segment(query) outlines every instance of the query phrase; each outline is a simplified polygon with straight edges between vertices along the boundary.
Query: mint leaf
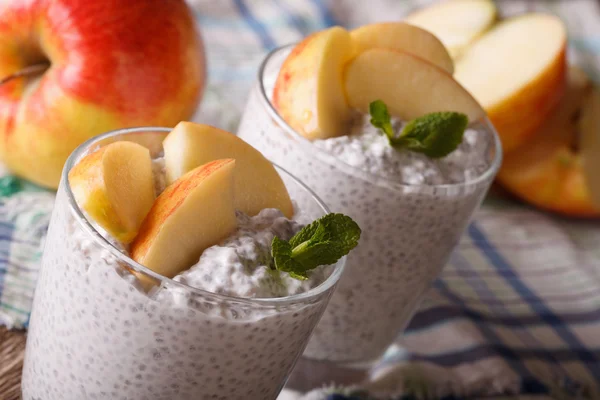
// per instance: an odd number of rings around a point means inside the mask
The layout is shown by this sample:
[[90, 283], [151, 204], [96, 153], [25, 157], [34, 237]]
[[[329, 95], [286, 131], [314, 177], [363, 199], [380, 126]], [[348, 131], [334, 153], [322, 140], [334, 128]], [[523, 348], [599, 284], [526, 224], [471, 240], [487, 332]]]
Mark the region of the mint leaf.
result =
[[394, 145], [399, 145], [414, 151], [423, 153], [429, 157], [434, 158], [439, 158], [444, 157], [452, 152], [459, 146], [463, 139], [464, 132], [468, 124], [468, 118], [465, 114], [454, 112], [439, 112], [425, 115], [409, 122], [404, 128], [398, 138], [394, 140]]
[[431, 158], [441, 158], [455, 150], [462, 141], [465, 130], [468, 124], [468, 118], [465, 114], [454, 112], [439, 112], [427, 114], [411, 121], [405, 126], [400, 135], [396, 137], [391, 122], [391, 118], [386, 105], [383, 101], [377, 100], [370, 103], [369, 110], [371, 117], [370, 121], [373, 126], [383, 131], [392, 147], [399, 149], [403, 148], [424, 154]]
[[288, 242], [275, 236], [272, 241], [272, 254], [275, 262], [276, 270], [287, 272], [293, 277], [297, 279], [304, 280], [308, 278], [304, 266], [292, 258], [292, 247]]
[[276, 270], [287, 272], [296, 279], [306, 279], [308, 276], [307, 272], [319, 266], [333, 264], [346, 255], [357, 245], [360, 237], [361, 231], [357, 224], [349, 217], [342, 214], [328, 214], [305, 227], [291, 238], [289, 242], [274, 236], [272, 243], [272, 254]]
[[395, 135], [391, 122], [391, 117], [388, 111], [386, 104], [381, 100], [377, 100], [370, 103], [369, 108], [369, 112], [371, 117], [370, 122], [373, 126], [383, 131], [383, 132], [388, 138], [391, 145]]

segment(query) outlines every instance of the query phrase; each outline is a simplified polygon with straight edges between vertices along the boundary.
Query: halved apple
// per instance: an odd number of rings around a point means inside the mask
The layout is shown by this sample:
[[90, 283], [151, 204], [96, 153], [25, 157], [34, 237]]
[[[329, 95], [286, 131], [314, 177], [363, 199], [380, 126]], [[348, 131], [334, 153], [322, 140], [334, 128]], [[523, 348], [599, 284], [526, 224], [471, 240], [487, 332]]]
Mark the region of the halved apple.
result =
[[166, 188], [155, 201], [130, 248], [130, 255], [137, 262], [166, 277], [172, 277], [197, 262], [203, 251], [227, 237], [237, 226], [234, 204], [234, 187], [233, 183], [235, 159], [224, 159], [210, 162], [194, 169], [181, 177]]
[[536, 132], [558, 103], [563, 93], [566, 80], [566, 30], [560, 18], [544, 14], [527, 14], [505, 20], [484, 35], [469, 48], [455, 65], [455, 78], [481, 103], [501, 137], [504, 150], [508, 153], [523, 143]]
[[454, 70], [454, 66], [452, 58], [442, 43], [437, 37], [425, 30], [409, 24], [400, 22], [390, 22], [388, 23], [379, 23], [366, 25], [358, 28], [350, 32], [350, 33], [358, 54], [370, 49], [381, 48], [403, 51], [417, 56], [445, 70], [451, 75]]
[[150, 209], [155, 198], [155, 193], [150, 153], [148, 149], [136, 143], [124, 141], [119, 141], [107, 145], [81, 159], [70, 171], [68, 177], [70, 186], [79, 207], [89, 214], [97, 223], [116, 239], [128, 244], [136, 235], [144, 218]]
[[351, 38], [349, 33], [341, 27], [334, 27], [310, 35], [297, 45], [286, 59], [280, 71], [274, 88], [273, 99], [274, 106], [283, 119], [294, 129], [309, 139], [322, 139], [346, 134], [352, 115], [351, 111], [346, 102], [342, 85], [342, 76], [343, 66], [351, 59], [354, 54]]
[[422, 28], [434, 34], [444, 45], [454, 59], [460, 58], [461, 53], [484, 32], [490, 28], [496, 20], [497, 10], [492, 0], [450, 0], [436, 3], [428, 7], [422, 8], [406, 17], [405, 21], [411, 24]]
[[380, 99], [387, 104], [390, 114], [406, 120], [410, 120], [431, 112], [448, 111], [462, 112], [468, 116], [470, 121], [475, 121], [485, 116], [485, 112], [477, 102], [452, 76], [442, 69], [420, 58], [408, 53], [389, 49], [371, 49], [360, 54], [348, 64], [345, 73], [345, 89], [350, 106], [359, 110], [364, 113], [368, 113], [370, 102]]
[[276, 208], [282, 211], [286, 217], [291, 218], [294, 212], [292, 203], [284, 183], [272, 164], [256, 149], [235, 135], [211, 126], [181, 121], [165, 139], [163, 144], [167, 177], [168, 183], [172, 182], [195, 167], [217, 159], [232, 158], [236, 160], [236, 171], [234, 179], [235, 207], [249, 215], [255, 215], [265, 208]]
[[[597, 170], [592, 171], [591, 180], [586, 180], [581, 155], [595, 150], [590, 159], [598, 160], [600, 149], [592, 147], [584, 138], [598, 137], [600, 130], [600, 121], [596, 118], [600, 113], [600, 105], [591, 96], [597, 96], [597, 92], [593, 89], [592, 84], [583, 71], [573, 67], [569, 71], [567, 90], [560, 104], [531, 140], [505, 156], [502, 166], [498, 175], [498, 180], [504, 188], [518, 197], [537, 207], [569, 216], [590, 217], [600, 216], [600, 206], [593, 204], [589, 190], [598, 184]], [[582, 123], [589, 118], [590, 123]]]

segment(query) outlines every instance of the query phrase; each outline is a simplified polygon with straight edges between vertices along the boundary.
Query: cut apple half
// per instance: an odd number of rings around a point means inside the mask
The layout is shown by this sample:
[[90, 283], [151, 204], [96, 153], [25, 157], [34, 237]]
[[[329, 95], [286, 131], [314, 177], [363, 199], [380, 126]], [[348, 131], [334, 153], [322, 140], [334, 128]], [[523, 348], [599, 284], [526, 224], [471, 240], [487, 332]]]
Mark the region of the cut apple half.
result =
[[109, 144], [88, 155], [78, 162], [70, 171], [68, 177], [70, 186], [74, 196], [80, 208], [86, 212], [93, 220], [115, 238], [124, 243], [129, 243], [136, 235], [155, 198], [155, 192], [150, 153], [148, 149], [136, 143], [124, 141]]
[[274, 106], [283, 119], [297, 132], [310, 139], [323, 139], [347, 134], [348, 127], [352, 117], [352, 113], [346, 102], [342, 85], [342, 75], [343, 67], [354, 55], [352, 42], [349, 33], [341, 27], [334, 27], [311, 35], [297, 45], [287, 57], [280, 71], [274, 88], [273, 99]]
[[217, 159], [232, 158], [236, 160], [236, 171], [234, 179], [235, 208], [251, 216], [256, 215], [265, 208], [278, 208], [288, 219], [293, 216], [294, 211], [292, 202], [282, 179], [272, 164], [256, 149], [232, 133], [207, 125], [181, 121], [163, 141], [167, 179], [169, 183], [198, 166]]
[[384, 48], [402, 51], [415, 55], [445, 70], [451, 75], [454, 70], [454, 66], [452, 58], [440, 40], [435, 36], [429, 32], [421, 28], [406, 23], [398, 22], [390, 22], [365, 25], [350, 32], [357, 54], [359, 54], [367, 50], [377, 48]]
[[130, 255], [135, 261], [160, 274], [170, 278], [197, 262], [203, 251], [207, 248], [218, 243], [236, 229], [237, 224], [234, 205], [234, 187], [233, 183], [235, 159], [224, 159], [210, 162], [194, 169], [181, 177], [166, 188], [155, 201], [130, 248]]
[[566, 79], [566, 30], [561, 20], [554, 16], [543, 14], [527, 14], [505, 20], [497, 25], [472, 45], [455, 65], [455, 77], [479, 102], [483, 106], [502, 139], [503, 147], [507, 153], [524, 142], [535, 133], [559, 102], [564, 90]]
[[557, 108], [530, 141], [505, 156], [497, 178], [501, 185], [514, 195], [539, 208], [569, 216], [588, 217], [600, 216], [600, 207], [594, 204], [590, 196], [590, 191], [598, 182], [595, 174], [589, 175], [592, 179], [587, 179], [584, 172], [585, 156], [588, 152], [593, 152], [591, 159], [597, 159], [600, 149], [594, 149], [592, 144], [586, 142], [586, 138], [598, 137], [600, 130], [600, 122], [593, 115], [600, 115], [600, 105], [591, 96], [593, 90], [591, 81], [580, 69], [573, 67], [569, 69], [567, 89], [564, 96]]
[[370, 103], [376, 100], [381, 100], [386, 103], [391, 115], [407, 120], [411, 120], [432, 112], [449, 111], [460, 112], [466, 114], [470, 121], [475, 121], [485, 116], [485, 112], [478, 103], [452, 76], [442, 69], [420, 58], [408, 53], [389, 49], [371, 49], [360, 54], [347, 65], [345, 72], [345, 89], [350, 106], [364, 113], [368, 113]]
[[497, 10], [492, 0], [448, 0], [450, 1], [439, 2], [428, 7], [422, 8], [406, 17], [405, 21], [428, 31], [437, 37], [444, 45], [454, 59], [458, 58], [465, 49], [483, 33], [491, 27], [496, 20]]

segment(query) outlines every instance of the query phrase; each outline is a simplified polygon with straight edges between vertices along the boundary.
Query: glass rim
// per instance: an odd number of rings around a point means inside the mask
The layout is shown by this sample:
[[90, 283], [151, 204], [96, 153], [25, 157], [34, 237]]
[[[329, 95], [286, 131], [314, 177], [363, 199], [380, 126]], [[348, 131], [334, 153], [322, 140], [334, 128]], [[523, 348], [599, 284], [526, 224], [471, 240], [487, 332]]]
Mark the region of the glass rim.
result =
[[[75, 213], [75, 217], [80, 225], [88, 235], [102, 247], [133, 270], [156, 279], [160, 282], [158, 287], [165, 283], [186, 291], [200, 295], [219, 298], [225, 301], [264, 307], [272, 307], [285, 306], [307, 301], [317, 297], [333, 287], [338, 281], [345, 267], [346, 256], [342, 257], [338, 262], [332, 265], [333, 270], [329, 276], [318, 285], [305, 292], [284, 297], [264, 298], [247, 298], [215, 293], [179, 282], [155, 272], [124, 254], [102, 235], [87, 218], [75, 200], [68, 178], [68, 173], [88, 150], [98, 143], [106, 139], [121, 135], [132, 133], [169, 133], [173, 128], [151, 126], [147, 127], [143, 126], [113, 130], [96, 136], [82, 143], [69, 156], [64, 166], [61, 177], [67, 195], [70, 211]], [[331, 212], [325, 203], [305, 184], [285, 169], [276, 164], [272, 163], [278, 170], [283, 172], [304, 190], [308, 192], [326, 214]]]
[[475, 186], [481, 183], [493, 180], [501, 165], [503, 157], [503, 150], [499, 136], [495, 128], [487, 116], [473, 122], [483, 124], [486, 130], [490, 132], [493, 138], [494, 152], [493, 160], [485, 171], [474, 178], [460, 183], [428, 184], [406, 184], [383, 175], [379, 175], [366, 171], [342, 161], [333, 155], [313, 144], [311, 140], [307, 139], [290, 126], [277, 111], [268, 96], [264, 82], [264, 76], [267, 65], [272, 58], [279, 52], [292, 49], [298, 43], [296, 42], [274, 48], [262, 60], [257, 74], [260, 99], [272, 119], [276, 123], [298, 143], [302, 146], [304, 151], [309, 151], [328, 164], [338, 169], [341, 164], [346, 171], [367, 181], [378, 185], [383, 184], [392, 188], [425, 190], [450, 189]]

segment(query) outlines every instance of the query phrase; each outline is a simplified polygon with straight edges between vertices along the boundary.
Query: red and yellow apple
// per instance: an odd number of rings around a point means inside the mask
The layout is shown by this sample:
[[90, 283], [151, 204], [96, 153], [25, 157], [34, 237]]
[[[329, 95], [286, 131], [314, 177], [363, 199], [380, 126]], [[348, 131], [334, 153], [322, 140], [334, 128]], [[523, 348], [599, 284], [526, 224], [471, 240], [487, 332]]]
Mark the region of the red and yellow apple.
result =
[[236, 160], [236, 170], [234, 179], [235, 207], [247, 214], [252, 216], [257, 214], [265, 208], [278, 208], [286, 217], [291, 218], [294, 212], [292, 203], [284, 183], [272, 164], [257, 150], [234, 134], [219, 129], [212, 126], [187, 122], [181, 122], [169, 134], [163, 142], [167, 181], [171, 183], [189, 171], [203, 164], [217, 159], [232, 158]]
[[15, 174], [47, 187], [56, 188], [64, 162], [73, 149], [88, 138], [113, 129], [143, 125], [173, 126], [181, 120], [191, 118], [200, 99], [204, 83], [205, 68], [201, 41], [196, 30], [192, 13], [183, 0], [108, 0], [100, 1], [78, 0], [39, 0], [35, 1], [3, 1], [0, 11], [0, 158]]
[[435, 3], [431, 6], [419, 9], [405, 18], [405, 22], [417, 26], [430, 32], [438, 38], [448, 50], [453, 59], [458, 59], [467, 47], [475, 41], [479, 36], [490, 28], [496, 20], [497, 10], [492, 0], [448, 0]]
[[148, 149], [136, 143], [124, 141], [109, 144], [88, 155], [78, 162], [71, 170], [68, 177], [71, 189], [79, 207], [90, 215], [98, 224], [119, 241], [128, 243], [134, 239], [155, 198], [155, 192], [150, 153]]
[[[598, 194], [600, 187], [600, 178], [597, 170], [592, 167], [598, 163], [600, 136], [600, 99], [598, 91], [584, 73], [576, 68], [570, 68], [567, 89], [558, 107], [530, 140], [506, 155], [497, 179], [503, 187], [518, 197], [539, 208], [566, 215], [582, 217], [600, 217], [600, 199], [592, 197], [592, 193]], [[586, 161], [590, 162], [589, 169], [585, 168]]]
[[193, 169], [168, 186], [158, 197], [143, 222], [139, 232], [130, 247], [130, 255], [137, 262], [166, 277], [172, 277], [194, 264], [205, 249], [217, 243], [228, 236], [237, 226], [234, 203], [234, 181], [235, 159], [223, 159], [210, 162]]
[[505, 153], [509, 153], [531, 138], [553, 111], [563, 95], [566, 79], [566, 30], [560, 18], [544, 14], [527, 14], [508, 19], [498, 24], [466, 50], [455, 66], [455, 77], [479, 102], [484, 108], [500, 136]]

